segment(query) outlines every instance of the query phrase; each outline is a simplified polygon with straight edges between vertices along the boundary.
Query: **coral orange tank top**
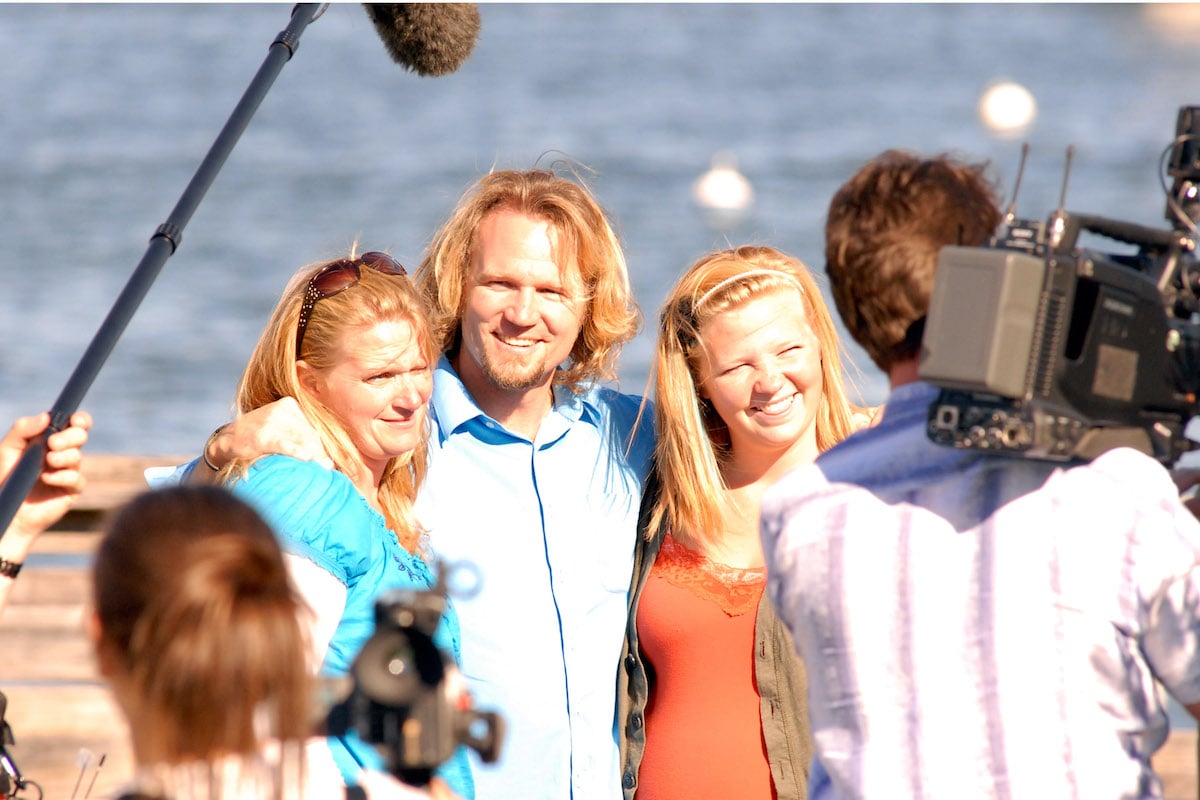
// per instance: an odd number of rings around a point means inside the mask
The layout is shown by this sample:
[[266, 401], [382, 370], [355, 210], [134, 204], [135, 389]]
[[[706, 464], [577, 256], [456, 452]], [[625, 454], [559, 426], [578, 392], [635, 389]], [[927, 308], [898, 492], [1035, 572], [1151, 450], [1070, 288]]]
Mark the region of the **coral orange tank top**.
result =
[[645, 719], [646, 744], [638, 776], [637, 800], [763, 798], [775, 797], [761, 726], [759, 698], [755, 676], [754, 635], [757, 608], [765, 585], [765, 568], [739, 569], [716, 563], [676, 542], [668, 532], [642, 594], [636, 618], [642, 655], [654, 670]]

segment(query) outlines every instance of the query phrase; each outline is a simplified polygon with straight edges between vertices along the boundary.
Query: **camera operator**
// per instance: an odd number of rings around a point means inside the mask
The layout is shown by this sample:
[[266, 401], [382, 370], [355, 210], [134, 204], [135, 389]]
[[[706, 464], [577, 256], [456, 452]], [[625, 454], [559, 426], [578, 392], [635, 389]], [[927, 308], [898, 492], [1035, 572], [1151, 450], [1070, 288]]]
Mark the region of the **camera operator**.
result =
[[835, 300], [848, 330], [889, 378], [891, 390], [882, 419], [781, 480], [764, 499], [761, 522], [771, 598], [791, 630], [809, 673], [809, 705], [816, 756], [809, 788], [811, 798], [852, 797], [1160, 797], [1163, 789], [1149, 761], [1168, 736], [1168, 720], [1158, 682], [1196, 717], [1200, 707], [1200, 525], [1182, 504], [1169, 474], [1157, 461], [1130, 449], [1112, 449], [1087, 464], [1061, 465], [938, 446], [926, 439], [926, 419], [937, 389], [917, 380], [921, 330], [942, 245], [982, 246], [1002, 218], [984, 165], [889, 150], [869, 162], [835, 194], [826, 223], [827, 270]]

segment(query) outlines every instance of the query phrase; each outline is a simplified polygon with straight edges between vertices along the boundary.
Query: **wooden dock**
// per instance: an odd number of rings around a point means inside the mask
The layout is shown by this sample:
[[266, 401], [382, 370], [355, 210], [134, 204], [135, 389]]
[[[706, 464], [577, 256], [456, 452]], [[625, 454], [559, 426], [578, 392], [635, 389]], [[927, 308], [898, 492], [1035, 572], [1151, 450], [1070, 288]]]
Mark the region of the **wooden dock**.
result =
[[[0, 639], [5, 645], [0, 665], [0, 689], [8, 699], [6, 718], [16, 739], [7, 749], [24, 778], [41, 785], [46, 800], [112, 797], [131, 777], [133, 768], [126, 725], [97, 672], [84, 626], [88, 609], [88, 569], [105, 513], [144, 488], [142, 472], [146, 466], [182, 463], [184, 456], [143, 457], [89, 455], [85, 463], [90, 484], [74, 510], [58, 527], [42, 536], [14, 588], [8, 609], [0, 619]], [[1198, 796], [1196, 730], [1176, 730], [1155, 759], [1155, 766], [1164, 780], [1166, 800], [1195, 800]], [[37, 797], [31, 789], [20, 796]]]

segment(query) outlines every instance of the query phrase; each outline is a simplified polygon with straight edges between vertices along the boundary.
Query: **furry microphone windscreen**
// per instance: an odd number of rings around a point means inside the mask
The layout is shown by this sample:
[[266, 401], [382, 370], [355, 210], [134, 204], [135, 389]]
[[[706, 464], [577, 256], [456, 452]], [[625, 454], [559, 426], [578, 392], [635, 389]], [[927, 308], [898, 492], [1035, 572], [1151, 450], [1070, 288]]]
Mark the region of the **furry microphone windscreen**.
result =
[[410, 3], [406, 4], [364, 4], [368, 14], [393, 60], [405, 68], [423, 76], [441, 76], [455, 71], [469, 57], [477, 39], [481, 24], [477, 5], [468, 3]]

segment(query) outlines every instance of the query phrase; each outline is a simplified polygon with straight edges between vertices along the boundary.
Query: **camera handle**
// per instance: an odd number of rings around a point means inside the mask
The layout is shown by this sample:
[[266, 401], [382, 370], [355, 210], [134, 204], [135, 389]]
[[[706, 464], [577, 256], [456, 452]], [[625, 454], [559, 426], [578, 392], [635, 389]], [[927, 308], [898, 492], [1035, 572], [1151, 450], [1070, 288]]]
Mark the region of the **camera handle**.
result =
[[[1055, 252], [1065, 254], [1074, 253], [1079, 235], [1085, 231], [1138, 247], [1140, 252], [1161, 254], [1161, 274], [1152, 276], [1156, 281], [1160, 293], [1168, 294], [1181, 266], [1179, 255], [1194, 252], [1196, 244], [1191, 237], [1178, 230], [1164, 230], [1129, 222], [1110, 219], [1102, 216], [1064, 213], [1060, 215], [1064, 223], [1063, 231]], [[1190, 284], [1182, 287], [1185, 294], [1190, 294], [1192, 288]]]
[[1117, 241], [1134, 245], [1144, 250], [1159, 251], [1182, 246], [1190, 250], [1180, 241], [1186, 239], [1175, 232], [1154, 228], [1130, 222], [1115, 220], [1095, 215], [1070, 214], [1066, 216], [1066, 228], [1058, 249], [1062, 252], [1074, 252], [1079, 234], [1084, 231], [1095, 233]]
[[504, 720], [500, 713], [469, 710], [465, 717], [465, 729], [462, 734], [461, 741], [479, 754], [483, 763], [494, 763], [499, 757], [505, 731]]

